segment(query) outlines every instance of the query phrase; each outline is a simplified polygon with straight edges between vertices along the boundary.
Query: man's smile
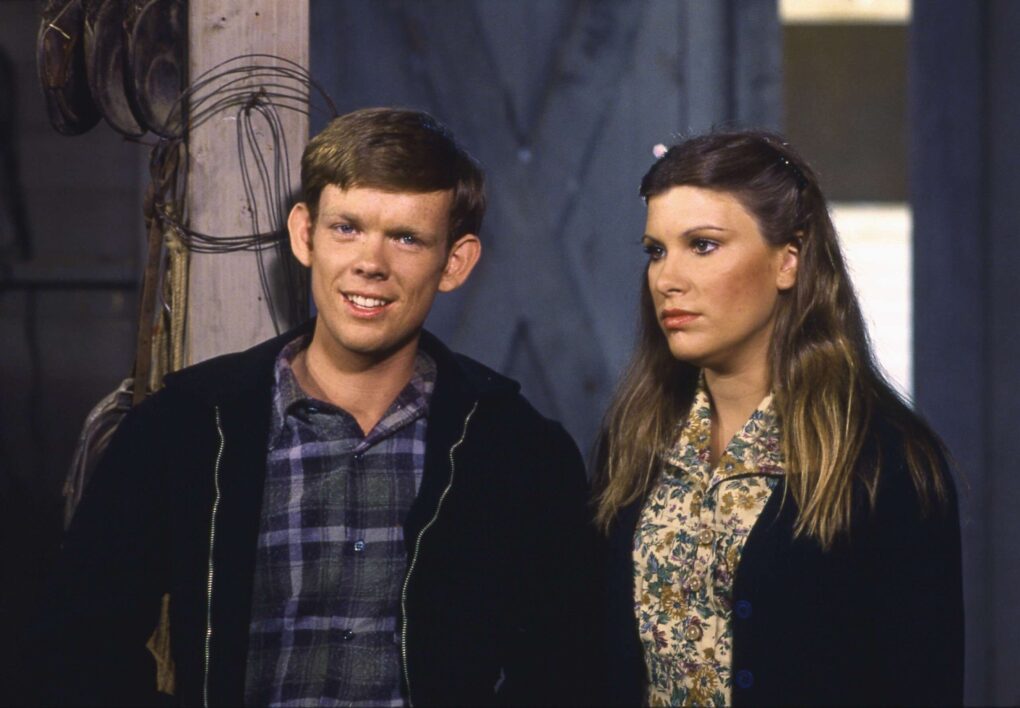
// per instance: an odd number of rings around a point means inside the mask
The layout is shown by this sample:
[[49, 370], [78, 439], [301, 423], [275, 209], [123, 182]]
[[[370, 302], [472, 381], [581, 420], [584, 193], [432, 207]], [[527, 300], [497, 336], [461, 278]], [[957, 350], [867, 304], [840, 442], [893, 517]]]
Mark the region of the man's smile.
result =
[[348, 302], [362, 309], [378, 309], [387, 305], [393, 301], [373, 296], [364, 295], [356, 293], [343, 292], [342, 295]]

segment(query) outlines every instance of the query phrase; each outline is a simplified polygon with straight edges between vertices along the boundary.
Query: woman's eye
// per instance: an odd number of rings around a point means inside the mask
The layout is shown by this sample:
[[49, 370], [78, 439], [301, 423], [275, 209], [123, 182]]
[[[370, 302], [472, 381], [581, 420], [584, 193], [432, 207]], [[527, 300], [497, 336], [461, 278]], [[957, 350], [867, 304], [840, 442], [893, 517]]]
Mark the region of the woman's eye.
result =
[[705, 255], [712, 252], [718, 248], [718, 244], [710, 240], [698, 238], [693, 240], [691, 243], [691, 248], [696, 254]]
[[642, 249], [644, 253], [648, 256], [650, 260], [655, 261], [660, 260], [665, 254], [665, 250], [660, 246], [652, 244], [643, 244]]

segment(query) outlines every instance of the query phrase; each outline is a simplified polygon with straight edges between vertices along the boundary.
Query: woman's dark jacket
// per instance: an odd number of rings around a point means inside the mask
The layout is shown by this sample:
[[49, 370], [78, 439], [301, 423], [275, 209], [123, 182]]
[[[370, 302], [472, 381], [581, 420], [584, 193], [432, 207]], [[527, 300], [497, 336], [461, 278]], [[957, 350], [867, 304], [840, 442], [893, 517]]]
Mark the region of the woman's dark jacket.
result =
[[[293, 332], [242, 353], [220, 357], [168, 377], [166, 387], [131, 412], [122, 423], [93, 478], [69, 532], [37, 634], [47, 697], [57, 702], [100, 704], [150, 702], [154, 697], [154, 664], [144, 646], [157, 621], [160, 598], [169, 591], [171, 646], [176, 665], [176, 702], [239, 705], [243, 701], [250, 615], [266, 456], [274, 360], [284, 344], [301, 332]], [[519, 393], [517, 384], [466, 358], [453, 354], [426, 332], [419, 345], [437, 362], [438, 376], [430, 404], [425, 463], [420, 492], [404, 523], [408, 557], [418, 554], [407, 588], [406, 640], [410, 695], [413, 704], [503, 704], [584, 702], [592, 667], [587, 596], [593, 582], [594, 553], [586, 505], [587, 489], [582, 460], [572, 440], [559, 425], [541, 417]]]
[[[963, 703], [963, 617], [960, 533], [956, 499], [948, 474], [944, 477], [951, 489], [945, 508], [923, 515], [894, 433], [886, 430], [879, 435], [884, 454], [875, 507], [872, 512], [862, 488], [857, 495], [851, 531], [826, 552], [814, 540], [793, 534], [797, 506], [782, 484], [774, 491], [746, 541], [735, 577], [733, 595], [732, 698], [734, 705], [948, 705]], [[633, 587], [633, 539], [642, 504], [623, 509], [609, 537], [609, 661], [619, 679], [613, 682], [612, 703], [634, 705], [642, 703], [646, 675], [634, 612]]]

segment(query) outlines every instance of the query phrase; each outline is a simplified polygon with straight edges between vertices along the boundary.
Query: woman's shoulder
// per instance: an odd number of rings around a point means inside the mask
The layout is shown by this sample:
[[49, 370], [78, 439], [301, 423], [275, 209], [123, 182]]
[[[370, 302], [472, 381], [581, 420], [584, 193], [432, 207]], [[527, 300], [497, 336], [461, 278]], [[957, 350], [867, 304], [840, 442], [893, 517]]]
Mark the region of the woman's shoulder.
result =
[[870, 476], [870, 469], [862, 470], [855, 483], [855, 512], [859, 520], [876, 530], [895, 533], [915, 532], [919, 529], [957, 524], [957, 490], [947, 451], [939, 438], [922, 419], [904, 405], [900, 410], [880, 410], [873, 418], [869, 443], [861, 458], [863, 466], [873, 467], [877, 461], [877, 475]]

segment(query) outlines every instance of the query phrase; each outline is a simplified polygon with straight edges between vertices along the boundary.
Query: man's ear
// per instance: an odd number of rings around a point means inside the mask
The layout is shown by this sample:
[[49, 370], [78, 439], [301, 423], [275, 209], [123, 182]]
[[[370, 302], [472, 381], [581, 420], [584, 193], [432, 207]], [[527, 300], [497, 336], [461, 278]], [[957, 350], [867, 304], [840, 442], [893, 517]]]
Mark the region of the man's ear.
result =
[[475, 234], [465, 234], [459, 238], [450, 247], [443, 273], [438, 288], [442, 292], [450, 292], [460, 287], [465, 282], [479, 260], [481, 253], [481, 242]]
[[303, 265], [307, 267], [311, 266], [312, 233], [314, 226], [307, 204], [299, 201], [292, 209], [289, 215], [287, 223], [292, 251], [296, 259]]
[[782, 254], [776, 282], [777, 288], [782, 291], [788, 290], [794, 287], [797, 278], [799, 263], [800, 242], [799, 239], [794, 239], [781, 247]]

